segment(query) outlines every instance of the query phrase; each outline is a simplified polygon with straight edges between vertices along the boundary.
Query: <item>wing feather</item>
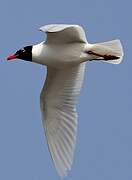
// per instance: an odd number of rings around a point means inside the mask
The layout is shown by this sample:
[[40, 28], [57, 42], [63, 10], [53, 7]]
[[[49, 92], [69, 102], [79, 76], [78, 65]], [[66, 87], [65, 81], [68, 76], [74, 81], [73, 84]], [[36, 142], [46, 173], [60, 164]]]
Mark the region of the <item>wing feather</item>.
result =
[[39, 29], [43, 32], [47, 33], [47, 38], [46, 43], [54, 44], [59, 43], [63, 43], [61, 44], [65, 43], [82, 42], [86, 43], [87, 42], [86, 38], [85, 33], [82, 27], [78, 25], [74, 25], [60, 24], [52, 24], [50, 25], [43, 26]]
[[77, 127], [77, 120], [76, 105], [77, 99], [79, 95], [83, 80], [85, 67], [85, 63], [76, 66], [69, 69], [58, 69], [48, 68], [47, 72], [47, 76], [46, 80], [45, 85], [42, 90], [40, 98], [41, 102], [41, 109], [43, 117], [43, 123], [45, 130], [48, 144], [51, 155], [52, 158], [57, 171], [61, 177], [65, 176], [67, 173], [67, 171], [71, 169], [71, 166], [73, 161], [73, 157], [75, 146]]

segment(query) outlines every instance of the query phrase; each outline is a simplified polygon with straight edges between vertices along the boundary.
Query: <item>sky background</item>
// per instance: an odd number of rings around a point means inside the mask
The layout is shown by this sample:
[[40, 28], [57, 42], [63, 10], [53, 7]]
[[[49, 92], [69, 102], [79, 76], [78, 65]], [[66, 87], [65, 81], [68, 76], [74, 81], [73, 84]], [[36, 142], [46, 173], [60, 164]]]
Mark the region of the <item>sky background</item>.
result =
[[132, 85], [131, 81], [132, 73], [132, 59], [131, 55], [132, 49], [132, 25], [131, 21], [132, 15], [132, 2], [129, 0], [54, 0], [25, 0], [21, 1], [17, 0], [2, 0], [0, 6], [0, 103], [0, 180], [57, 180], [59, 179], [52, 162], [49, 154], [45, 137], [43, 131], [39, 106], [39, 95], [45, 79], [46, 72], [46, 68], [40, 65], [22, 61], [21, 60], [9, 62], [6, 61], [6, 57], [10, 54], [23, 46], [37, 43], [45, 39], [46, 36], [41, 32], [37, 31], [39, 27], [46, 24], [57, 23], [81, 24], [85, 29], [88, 41], [92, 43], [97, 42], [101, 42], [114, 39], [119, 38], [123, 44], [125, 54], [123, 62], [119, 65], [114, 65], [98, 62], [89, 62], [86, 69], [84, 85], [82, 89], [78, 106], [78, 114], [79, 112], [77, 142], [74, 161], [71, 171], [65, 179], [70, 180], [132, 180]]

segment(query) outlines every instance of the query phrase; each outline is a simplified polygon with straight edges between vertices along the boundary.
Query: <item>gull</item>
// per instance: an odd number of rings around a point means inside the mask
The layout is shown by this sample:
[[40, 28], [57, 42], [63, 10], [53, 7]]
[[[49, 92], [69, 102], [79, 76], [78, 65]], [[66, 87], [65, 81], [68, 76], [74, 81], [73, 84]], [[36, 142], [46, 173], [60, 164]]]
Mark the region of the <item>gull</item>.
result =
[[6, 60], [20, 59], [41, 64], [47, 66], [47, 75], [44, 87], [42, 89], [40, 96], [40, 103], [42, 115], [42, 120], [45, 131], [46, 136], [48, 145], [52, 160], [59, 175], [62, 177], [66, 176], [71, 167], [73, 160], [76, 141], [77, 125], [77, 117], [76, 106], [78, 98], [82, 85], [84, 77], [86, 62], [91, 61], [101, 61], [114, 64], [118, 64], [122, 61], [123, 57], [123, 49], [121, 43], [118, 39], [110, 41], [99, 43], [88, 43], [86, 38], [85, 33], [82, 27], [78, 25], [60, 24], [50, 24], [52, 25], [47, 25], [40, 28], [41, 31], [47, 34], [47, 39], [41, 43], [24, 47], [19, 50], [14, 54], [9, 56]]

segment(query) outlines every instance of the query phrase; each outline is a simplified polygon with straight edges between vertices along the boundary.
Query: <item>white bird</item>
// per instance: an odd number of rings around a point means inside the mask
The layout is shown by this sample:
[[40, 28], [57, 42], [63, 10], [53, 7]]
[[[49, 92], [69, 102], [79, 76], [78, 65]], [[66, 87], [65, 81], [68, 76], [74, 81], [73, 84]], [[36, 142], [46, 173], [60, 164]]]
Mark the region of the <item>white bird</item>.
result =
[[94, 60], [98, 61], [102, 61], [114, 64], [118, 64], [122, 61], [123, 53], [122, 44], [121, 46], [120, 40], [116, 40], [100, 43], [92, 44], [88, 43], [83, 28], [78, 25], [52, 24], [54, 25], [47, 25], [40, 28], [41, 31], [46, 33], [47, 37], [46, 41], [32, 46], [27, 46], [17, 51], [14, 55], [10, 55], [7, 59], [9, 60], [14, 59], [21, 59], [41, 64], [47, 66], [47, 75], [45, 85], [42, 90], [40, 97], [40, 101], [42, 114], [42, 119], [47, 139], [49, 150], [56, 169], [58, 173], [63, 178], [71, 168], [74, 152], [76, 139], [77, 125], [77, 118], [76, 105], [83, 81], [85, 69], [86, 61], [90, 61]]

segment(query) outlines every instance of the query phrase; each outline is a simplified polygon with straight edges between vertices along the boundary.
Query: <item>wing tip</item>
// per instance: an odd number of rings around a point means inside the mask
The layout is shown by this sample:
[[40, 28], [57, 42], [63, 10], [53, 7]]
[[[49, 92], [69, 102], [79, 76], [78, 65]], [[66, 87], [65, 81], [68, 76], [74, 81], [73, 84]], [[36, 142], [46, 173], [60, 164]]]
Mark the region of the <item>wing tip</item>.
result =
[[75, 24], [46, 24], [48, 25], [41, 26], [39, 29], [40, 31], [45, 32], [57, 32], [62, 31], [70, 27], [74, 27], [83, 28], [79, 25]]

